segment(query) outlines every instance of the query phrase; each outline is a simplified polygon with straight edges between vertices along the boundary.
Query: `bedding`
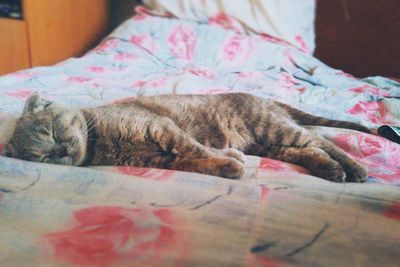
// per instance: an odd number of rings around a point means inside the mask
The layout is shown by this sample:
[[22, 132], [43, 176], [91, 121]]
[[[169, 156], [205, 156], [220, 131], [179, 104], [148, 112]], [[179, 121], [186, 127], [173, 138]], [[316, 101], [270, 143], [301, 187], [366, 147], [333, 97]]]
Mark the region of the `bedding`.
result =
[[223, 27], [244, 33], [253, 33], [269, 35], [282, 39], [310, 53], [314, 52], [315, 46], [314, 21], [316, 4], [315, 0], [252, 0], [204, 0], [200, 1], [192, 0], [183, 0], [179, 1], [171, 0], [144, 0], [143, 2], [150, 10], [153, 13], [164, 16], [173, 16], [182, 19], [187, 19], [205, 23], [222, 25]]
[[[158, 169], [101, 166], [88, 168], [42, 164], [0, 157], [0, 266], [246, 266], [395, 266], [399, 263], [400, 177], [400, 145], [378, 136], [342, 129], [313, 126], [312, 130], [326, 137], [368, 168], [369, 178], [365, 184], [332, 183], [312, 176], [303, 168], [267, 158], [247, 156], [245, 177], [239, 180], [230, 180], [200, 174]], [[246, 35], [216, 25], [150, 15], [140, 7], [139, 13], [127, 21], [91, 51], [81, 58], [73, 58], [51, 67], [40, 67], [0, 77], [0, 143], [4, 144], [12, 131], [15, 119], [22, 111], [25, 99], [35, 90], [48, 99], [75, 106], [92, 106], [119, 101], [138, 96], [170, 93], [181, 94], [206, 94], [244, 92], [289, 103], [309, 112], [326, 117], [360, 122], [373, 128], [383, 124], [400, 125], [400, 82], [380, 77], [358, 79], [327, 66], [306, 52], [279, 39], [266, 36]]]

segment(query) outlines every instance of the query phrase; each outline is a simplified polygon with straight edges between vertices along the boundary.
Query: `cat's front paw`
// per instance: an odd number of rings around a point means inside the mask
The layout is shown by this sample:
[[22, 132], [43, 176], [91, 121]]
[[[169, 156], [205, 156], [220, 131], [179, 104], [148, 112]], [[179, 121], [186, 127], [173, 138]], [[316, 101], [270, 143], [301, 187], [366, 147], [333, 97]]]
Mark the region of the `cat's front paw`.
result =
[[245, 154], [238, 150], [233, 148], [229, 148], [225, 149], [222, 149], [224, 157], [230, 157], [234, 158], [239, 161], [243, 163], [245, 162]]
[[324, 162], [320, 162], [317, 166], [311, 170], [313, 174], [317, 175], [317, 176], [325, 179], [330, 181], [339, 182], [344, 182], [346, 178], [346, 174], [341, 165], [337, 162], [333, 160], [331, 160]]
[[235, 179], [239, 178], [243, 176], [245, 172], [245, 169], [243, 163], [235, 159], [226, 157], [227, 158], [222, 158], [219, 163], [218, 170], [219, 174], [217, 175], [226, 178]]
[[346, 182], [360, 182], [358, 183], [365, 182], [368, 178], [368, 174], [364, 167], [358, 164], [354, 164], [349, 168], [348, 168], [345, 170], [346, 174]]

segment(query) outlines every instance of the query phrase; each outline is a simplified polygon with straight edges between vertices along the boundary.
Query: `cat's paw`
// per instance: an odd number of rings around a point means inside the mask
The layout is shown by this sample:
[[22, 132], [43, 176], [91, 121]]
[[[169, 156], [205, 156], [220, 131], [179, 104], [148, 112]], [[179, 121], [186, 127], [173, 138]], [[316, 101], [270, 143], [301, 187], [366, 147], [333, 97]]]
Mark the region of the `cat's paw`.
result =
[[368, 178], [368, 174], [364, 167], [358, 164], [354, 164], [349, 168], [348, 168], [345, 170], [346, 174], [346, 182], [360, 182], [358, 183], [365, 182]]
[[317, 165], [317, 167], [312, 170], [311, 170], [313, 174], [317, 175], [317, 176], [330, 181], [339, 182], [344, 182], [346, 178], [346, 174], [344, 170], [341, 165], [337, 162], [333, 160], [329, 160], [329, 161], [324, 162]]
[[220, 166], [218, 167], [219, 171], [219, 176], [226, 178], [235, 179], [242, 177], [244, 175], [245, 171], [243, 163], [235, 159], [226, 157], [227, 158], [222, 158], [220, 162], [219, 163]]
[[234, 158], [239, 161], [243, 163], [245, 162], [245, 154], [238, 150], [233, 148], [228, 148], [226, 149], [222, 149], [223, 152], [222, 152], [225, 157], [230, 157]]

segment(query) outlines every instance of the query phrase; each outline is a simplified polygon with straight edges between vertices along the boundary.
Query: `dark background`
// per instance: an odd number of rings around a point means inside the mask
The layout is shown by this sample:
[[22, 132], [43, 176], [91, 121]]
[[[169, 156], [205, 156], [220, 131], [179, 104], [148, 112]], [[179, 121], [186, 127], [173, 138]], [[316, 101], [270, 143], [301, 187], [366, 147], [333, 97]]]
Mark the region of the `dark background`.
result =
[[331, 67], [341, 69], [357, 77], [362, 77], [378, 75], [396, 78], [400, 78], [400, 0], [317, 0], [317, 15], [316, 19], [317, 47], [315, 56]]

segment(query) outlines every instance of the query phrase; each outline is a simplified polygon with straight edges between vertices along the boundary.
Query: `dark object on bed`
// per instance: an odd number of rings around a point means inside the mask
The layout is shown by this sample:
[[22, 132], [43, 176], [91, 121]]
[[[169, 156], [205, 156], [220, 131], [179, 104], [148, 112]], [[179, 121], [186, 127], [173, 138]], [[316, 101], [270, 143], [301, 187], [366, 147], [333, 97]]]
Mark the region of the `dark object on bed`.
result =
[[383, 1], [369, 0], [317, 0], [317, 13], [316, 24], [317, 44], [316, 57], [331, 67], [337, 68], [349, 73], [357, 77], [362, 77], [378, 75], [400, 79], [400, 0], [387, 0]]
[[379, 135], [384, 137], [390, 140], [399, 144], [400, 144], [400, 126], [393, 126], [387, 125], [383, 125], [379, 127], [377, 131]]

